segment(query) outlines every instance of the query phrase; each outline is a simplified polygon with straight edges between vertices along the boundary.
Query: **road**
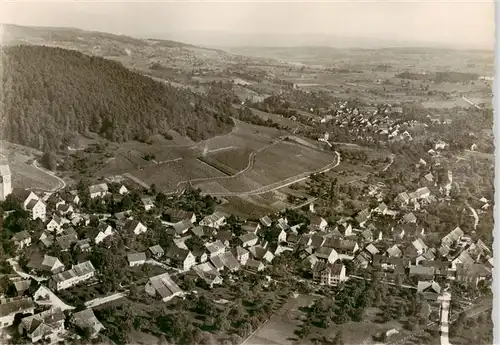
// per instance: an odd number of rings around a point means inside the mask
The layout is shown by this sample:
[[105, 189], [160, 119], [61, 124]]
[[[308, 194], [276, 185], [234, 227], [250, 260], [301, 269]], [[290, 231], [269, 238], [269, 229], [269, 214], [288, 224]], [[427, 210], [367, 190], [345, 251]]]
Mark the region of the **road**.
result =
[[437, 299], [441, 301], [441, 345], [451, 345], [449, 341], [449, 316], [450, 314], [449, 309], [451, 302], [451, 293], [445, 292]]
[[[361, 276], [351, 275], [350, 274], [349, 278], [359, 279], [362, 280], [366, 280], [371, 281], [371, 279], [362, 277]], [[409, 285], [403, 284], [400, 285], [400, 287], [405, 288], [417, 290], [417, 287]], [[384, 281], [380, 281], [383, 283], [394, 286], [399, 286], [396, 283]]]
[[61, 186], [55, 187], [48, 192], [54, 193], [59, 191], [65, 188], [66, 186], [66, 182], [53, 173], [39, 166], [37, 160], [34, 160], [32, 165], [37, 169], [55, 178], [59, 181], [60, 185]]
[[144, 188], [149, 189], [150, 187], [150, 186], [141, 180], [134, 176], [129, 173], [125, 173], [122, 175], [128, 178], [138, 184]]
[[88, 308], [93, 308], [103, 304], [108, 303], [126, 296], [126, 293], [122, 292], [118, 293], [117, 293], [104, 297], [98, 298], [85, 302], [85, 306]]
[[233, 196], [237, 197], [246, 196], [258, 195], [274, 191], [288, 186], [305, 180], [309, 179], [312, 174], [324, 173], [333, 169], [339, 165], [341, 161], [340, 155], [336, 150], [335, 153], [337, 156], [336, 162], [333, 162], [320, 169], [315, 171], [305, 172], [278, 182], [269, 185], [263, 186], [253, 190], [244, 192], [238, 192], [216, 193], [206, 193], [214, 196]]
[[387, 171], [388, 168], [394, 163], [395, 159], [395, 155], [391, 155], [390, 158], [391, 159], [388, 165], [383, 168], [382, 171], [383, 172]]

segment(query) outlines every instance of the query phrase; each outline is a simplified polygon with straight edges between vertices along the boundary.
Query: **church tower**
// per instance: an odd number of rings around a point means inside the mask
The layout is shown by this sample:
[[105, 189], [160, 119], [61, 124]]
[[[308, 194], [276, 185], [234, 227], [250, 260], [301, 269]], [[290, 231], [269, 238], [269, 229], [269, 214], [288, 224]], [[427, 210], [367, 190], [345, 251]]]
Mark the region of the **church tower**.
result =
[[0, 201], [4, 201], [7, 196], [12, 193], [11, 178], [11, 174], [10, 169], [8, 164], [4, 162], [3, 162], [1, 163], [0, 164]]

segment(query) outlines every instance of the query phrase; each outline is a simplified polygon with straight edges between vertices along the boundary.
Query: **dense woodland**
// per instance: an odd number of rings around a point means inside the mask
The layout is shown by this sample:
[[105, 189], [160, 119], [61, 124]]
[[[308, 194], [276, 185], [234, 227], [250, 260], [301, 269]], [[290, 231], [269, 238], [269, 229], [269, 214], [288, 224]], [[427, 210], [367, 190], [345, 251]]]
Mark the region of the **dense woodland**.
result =
[[46, 151], [54, 150], [66, 145], [70, 145], [76, 133], [95, 132], [112, 141], [145, 140], [151, 135], [163, 134], [172, 129], [195, 140], [203, 139], [229, 131], [233, 125], [230, 112], [231, 106], [224, 101], [208, 96], [204, 97], [185, 90], [180, 90], [128, 70], [119, 63], [69, 50], [42, 46], [16, 46], [5, 48], [2, 52], [2, 85], [4, 92], [0, 101], [0, 108], [5, 112], [2, 116], [5, 120], [3, 137], [7, 140]]

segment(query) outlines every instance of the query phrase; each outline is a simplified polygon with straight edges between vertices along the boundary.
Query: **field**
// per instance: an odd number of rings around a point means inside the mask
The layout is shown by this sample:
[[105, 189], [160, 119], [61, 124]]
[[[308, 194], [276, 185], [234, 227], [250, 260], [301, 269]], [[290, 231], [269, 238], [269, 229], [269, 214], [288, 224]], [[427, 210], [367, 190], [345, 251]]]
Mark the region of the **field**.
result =
[[228, 150], [218, 151], [214, 153], [210, 153], [199, 158], [208, 164], [209, 164], [220, 170], [228, 175], [233, 175], [242, 170], [246, 168], [248, 165], [251, 152], [248, 148], [233, 148]]

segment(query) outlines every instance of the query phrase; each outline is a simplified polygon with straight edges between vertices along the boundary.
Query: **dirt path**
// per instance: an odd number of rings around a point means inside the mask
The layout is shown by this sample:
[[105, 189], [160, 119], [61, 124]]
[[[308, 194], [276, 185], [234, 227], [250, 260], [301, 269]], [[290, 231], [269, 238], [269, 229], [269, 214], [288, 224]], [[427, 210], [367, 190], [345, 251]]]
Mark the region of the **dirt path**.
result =
[[59, 181], [60, 185], [57, 187], [55, 187], [51, 190], [48, 192], [54, 193], [59, 191], [65, 188], [66, 186], [66, 182], [62, 179], [53, 173], [39, 166], [37, 160], [34, 160], [33, 162], [33, 166], [37, 169], [55, 178]]

